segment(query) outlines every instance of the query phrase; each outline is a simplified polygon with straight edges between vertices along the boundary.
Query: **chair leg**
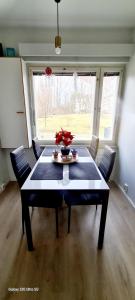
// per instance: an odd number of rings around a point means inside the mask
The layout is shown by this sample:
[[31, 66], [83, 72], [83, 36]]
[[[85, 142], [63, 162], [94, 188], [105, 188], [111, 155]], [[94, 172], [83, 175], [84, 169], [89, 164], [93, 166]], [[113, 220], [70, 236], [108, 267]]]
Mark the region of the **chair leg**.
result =
[[68, 233], [70, 233], [70, 225], [71, 211], [71, 206], [68, 206]]
[[59, 235], [58, 224], [58, 208], [59, 207], [55, 208], [56, 218], [56, 236], [58, 239]]

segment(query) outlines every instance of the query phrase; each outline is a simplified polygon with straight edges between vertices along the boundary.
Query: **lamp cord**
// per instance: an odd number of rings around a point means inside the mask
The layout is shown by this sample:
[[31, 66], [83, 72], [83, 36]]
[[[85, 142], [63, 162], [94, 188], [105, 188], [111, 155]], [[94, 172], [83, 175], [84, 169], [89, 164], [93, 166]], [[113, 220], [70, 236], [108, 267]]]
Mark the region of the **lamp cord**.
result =
[[59, 37], [59, 15], [58, 6], [58, 2], [57, 4], [57, 34]]

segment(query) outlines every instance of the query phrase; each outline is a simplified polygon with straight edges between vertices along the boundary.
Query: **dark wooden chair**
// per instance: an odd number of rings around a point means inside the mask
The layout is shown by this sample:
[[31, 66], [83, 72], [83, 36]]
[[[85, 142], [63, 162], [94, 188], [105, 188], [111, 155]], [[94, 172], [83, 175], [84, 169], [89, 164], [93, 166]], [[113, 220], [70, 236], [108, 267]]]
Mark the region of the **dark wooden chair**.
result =
[[98, 166], [99, 169], [106, 182], [108, 182], [113, 169], [116, 153], [117, 152], [110, 147], [106, 145], [100, 162]]
[[[51, 198], [47, 191], [41, 193], [37, 193], [33, 191], [34, 192], [29, 192], [27, 196], [27, 200], [28, 206], [33, 207], [40, 207], [55, 208], [56, 216], [56, 231], [58, 237], [58, 209], [61, 205], [62, 203], [62, 195], [58, 192], [53, 192], [52, 190]], [[25, 155], [25, 151], [23, 146], [20, 146], [20, 147], [16, 149], [10, 153], [11, 160], [14, 172], [20, 188], [21, 188], [31, 171], [31, 169]], [[24, 232], [24, 221], [23, 204], [22, 206], [22, 222], [23, 234]]]
[[[21, 188], [23, 184], [27, 178], [31, 171], [31, 168], [25, 156], [24, 148], [25, 147], [21, 146], [20, 147], [11, 152], [10, 151], [10, 156], [13, 169], [18, 183], [20, 188]], [[23, 210], [22, 212], [22, 228], [24, 234], [24, 225]]]
[[90, 145], [90, 147], [88, 148], [91, 155], [94, 160], [96, 159], [97, 151], [98, 151], [99, 139], [97, 136], [93, 135], [92, 134], [92, 139]]
[[32, 140], [32, 144], [33, 150], [36, 160], [38, 160], [43, 150], [40, 146], [37, 138], [33, 138]]
[[[96, 205], [96, 209], [98, 204], [102, 204], [103, 198], [103, 194], [105, 193], [91, 192], [84, 192], [86, 193], [75, 191], [66, 191], [64, 197], [65, 201], [68, 207], [68, 232], [70, 232], [70, 226], [71, 212], [71, 208], [72, 206], [87, 205]], [[115, 159], [116, 152], [113, 150], [108, 146], [106, 146], [101, 160], [99, 164], [99, 169], [106, 182], [109, 180], [111, 174]]]

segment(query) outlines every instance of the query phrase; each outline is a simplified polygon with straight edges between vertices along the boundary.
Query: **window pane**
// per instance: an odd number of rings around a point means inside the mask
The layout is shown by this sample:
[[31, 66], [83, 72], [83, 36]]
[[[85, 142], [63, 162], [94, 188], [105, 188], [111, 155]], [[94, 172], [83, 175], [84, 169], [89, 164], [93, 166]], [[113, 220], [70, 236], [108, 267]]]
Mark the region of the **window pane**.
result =
[[62, 128], [71, 131], [75, 136], [77, 140], [82, 139], [90, 139], [92, 134], [93, 122], [93, 117], [94, 105], [96, 82], [96, 73], [82, 74], [58, 74], [48, 77], [44, 75], [33, 73], [33, 79], [34, 99], [35, 103], [36, 125], [36, 132], [39, 139], [53, 139], [56, 131], [58, 131]]
[[104, 73], [102, 90], [101, 105], [100, 117], [99, 134], [99, 138], [102, 140], [111, 140], [113, 136], [114, 123], [115, 117], [116, 105], [118, 93], [119, 80], [120, 76], [119, 72], [107, 72], [105, 73]]

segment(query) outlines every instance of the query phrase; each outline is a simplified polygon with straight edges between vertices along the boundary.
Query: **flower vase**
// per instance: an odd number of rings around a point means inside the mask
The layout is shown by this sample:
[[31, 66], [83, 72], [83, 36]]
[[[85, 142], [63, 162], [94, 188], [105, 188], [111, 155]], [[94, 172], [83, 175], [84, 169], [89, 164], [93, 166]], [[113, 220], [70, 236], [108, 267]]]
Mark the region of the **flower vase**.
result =
[[61, 152], [62, 156], [66, 156], [69, 155], [70, 149], [71, 148], [65, 146], [61, 148]]

